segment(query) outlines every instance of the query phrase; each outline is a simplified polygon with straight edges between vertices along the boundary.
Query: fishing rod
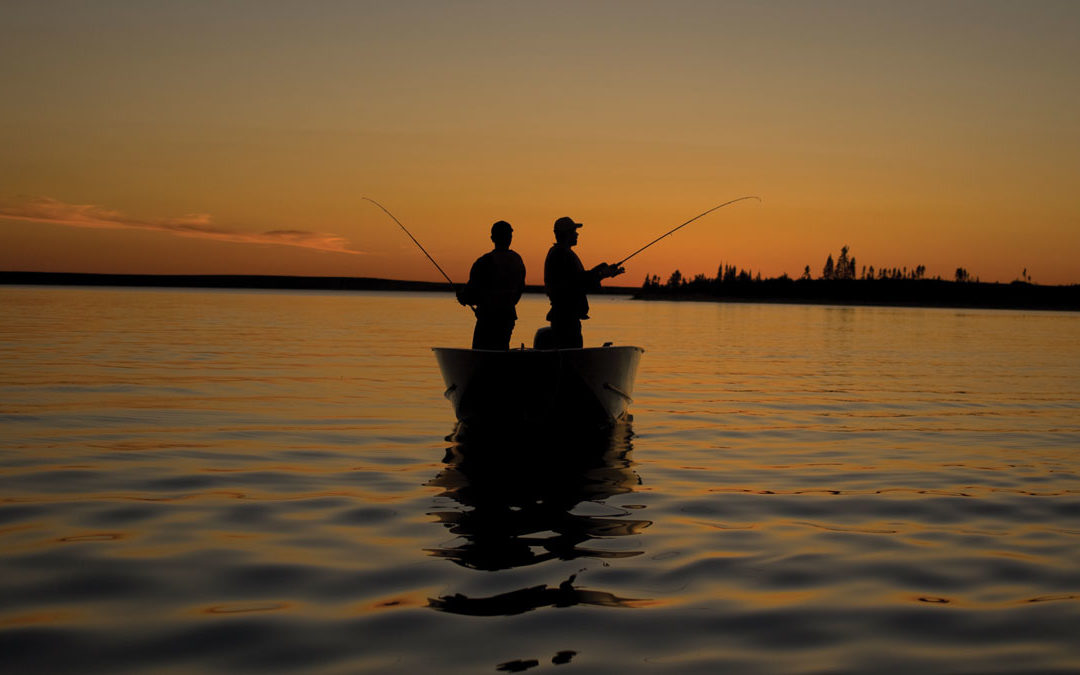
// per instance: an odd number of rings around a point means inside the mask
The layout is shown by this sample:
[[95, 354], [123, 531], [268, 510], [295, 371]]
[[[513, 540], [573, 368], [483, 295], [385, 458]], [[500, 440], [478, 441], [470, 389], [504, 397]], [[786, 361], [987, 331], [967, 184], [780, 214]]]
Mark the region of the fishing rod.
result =
[[424, 254], [428, 259], [438, 270], [457, 293], [457, 286], [432, 257], [417, 240], [391, 212], [378, 202], [367, 197], [362, 198], [376, 205], [398, 224], [401, 229], [406, 233], [413, 242]]
[[690, 219], [662, 235], [656, 239], [642, 247], [618, 262], [614, 264], [614, 267], [620, 267], [627, 261], [658, 242], [668, 236], [696, 220], [714, 211], [726, 206], [743, 200], [754, 199], [761, 201], [760, 197], [754, 196], [744, 196], [724, 203], [711, 208], [704, 212]]

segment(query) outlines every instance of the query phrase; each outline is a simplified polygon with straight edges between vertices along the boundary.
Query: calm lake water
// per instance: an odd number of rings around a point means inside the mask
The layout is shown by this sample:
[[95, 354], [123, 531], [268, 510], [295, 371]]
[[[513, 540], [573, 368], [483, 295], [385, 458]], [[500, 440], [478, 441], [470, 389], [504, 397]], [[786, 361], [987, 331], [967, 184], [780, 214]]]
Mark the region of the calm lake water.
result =
[[[448, 295], [6, 287], [0, 291], [0, 664], [2, 672], [553, 672], [558, 673], [1079, 672], [1080, 662], [1080, 315], [1071, 313], [652, 302], [598, 297], [585, 333], [586, 344], [634, 344], [645, 348], [630, 422], [606, 437], [542, 440], [533, 430], [485, 444], [449, 440], [455, 423], [430, 346], [468, 346], [472, 316]], [[525, 296], [514, 341], [529, 343], [547, 308], [543, 297]]]

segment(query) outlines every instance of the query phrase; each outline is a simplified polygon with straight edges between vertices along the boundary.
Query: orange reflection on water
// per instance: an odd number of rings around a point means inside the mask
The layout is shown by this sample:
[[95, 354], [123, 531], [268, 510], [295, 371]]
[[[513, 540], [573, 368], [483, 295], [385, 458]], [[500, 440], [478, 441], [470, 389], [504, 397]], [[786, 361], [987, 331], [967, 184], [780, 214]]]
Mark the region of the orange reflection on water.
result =
[[422, 607], [427, 606], [429, 593], [424, 591], [415, 591], [410, 593], [399, 593], [389, 597], [384, 597], [355, 606], [355, 612], [351, 612], [359, 615], [390, 610]]
[[199, 609], [197, 613], [212, 615], [225, 615], [258, 613], [273, 612], [285, 610], [291, 608], [294, 604], [286, 602], [271, 602], [228, 603], [216, 605]]
[[15, 628], [35, 625], [59, 623], [72, 620], [80, 617], [83, 613], [72, 610], [54, 610], [50, 611], [43, 611], [33, 612], [6, 617], [0, 617], [0, 629], [9, 628]]
[[75, 535], [59, 538], [55, 541], [67, 543], [88, 542], [115, 541], [123, 539], [128, 536], [123, 533], [91, 533], [93, 534]]
[[[1001, 599], [987, 599], [958, 596], [943, 596], [928, 594], [896, 594], [888, 597], [893, 600], [899, 602], [913, 602], [925, 604], [957, 606], [969, 609], [1002, 609], [1033, 604], [1053, 602], [1075, 602], [1080, 601], [1080, 594], [1051, 594], [1032, 597], [1009, 595], [1004, 590], [998, 594]], [[991, 595], [984, 591], [979, 595], [984, 596]]]

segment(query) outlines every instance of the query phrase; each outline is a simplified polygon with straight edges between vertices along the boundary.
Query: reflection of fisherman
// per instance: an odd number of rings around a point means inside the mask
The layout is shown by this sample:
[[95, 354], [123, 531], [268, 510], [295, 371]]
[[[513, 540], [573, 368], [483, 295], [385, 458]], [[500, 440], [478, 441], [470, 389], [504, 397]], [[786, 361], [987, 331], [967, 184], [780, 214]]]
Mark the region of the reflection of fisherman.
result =
[[480, 257], [472, 266], [468, 283], [456, 294], [461, 305], [475, 305], [476, 322], [472, 344], [472, 349], [503, 350], [508, 349], [513, 328], [517, 318], [515, 307], [524, 289], [526, 271], [521, 257], [509, 248], [512, 238], [512, 227], [507, 221], [498, 221], [491, 227], [491, 239], [495, 246], [493, 250]]
[[586, 271], [572, 247], [578, 243], [578, 228], [583, 226], [568, 217], [561, 217], [553, 223], [556, 242], [550, 249], [545, 260], [544, 278], [545, 290], [551, 302], [551, 309], [546, 317], [550, 322], [556, 348], [581, 348], [583, 344], [581, 320], [588, 319], [589, 306], [586, 296], [587, 292], [598, 289], [602, 279], [616, 276], [624, 272], [624, 268], [604, 263]]

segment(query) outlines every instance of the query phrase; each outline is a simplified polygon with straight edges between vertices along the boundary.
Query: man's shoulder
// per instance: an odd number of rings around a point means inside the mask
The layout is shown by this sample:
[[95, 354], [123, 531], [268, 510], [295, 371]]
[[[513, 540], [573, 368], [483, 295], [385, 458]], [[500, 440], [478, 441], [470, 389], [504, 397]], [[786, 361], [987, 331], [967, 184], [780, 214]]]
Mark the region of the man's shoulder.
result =
[[492, 260], [492, 252], [487, 252], [477, 258], [474, 262], [472, 266], [473, 269], [479, 269], [486, 265], [490, 264]]
[[515, 251], [511, 249], [497, 249], [489, 252], [482, 257], [487, 258], [490, 260], [500, 262], [506, 262], [523, 263], [522, 257]]
[[512, 261], [512, 265], [524, 275], [525, 265], [523, 258], [515, 251], [511, 250], [508, 252], [512, 255], [511, 259]]
[[547, 257], [550, 259], [571, 259], [576, 258], [576, 255], [570, 247], [563, 244], [556, 243], [551, 246], [548, 252]]

